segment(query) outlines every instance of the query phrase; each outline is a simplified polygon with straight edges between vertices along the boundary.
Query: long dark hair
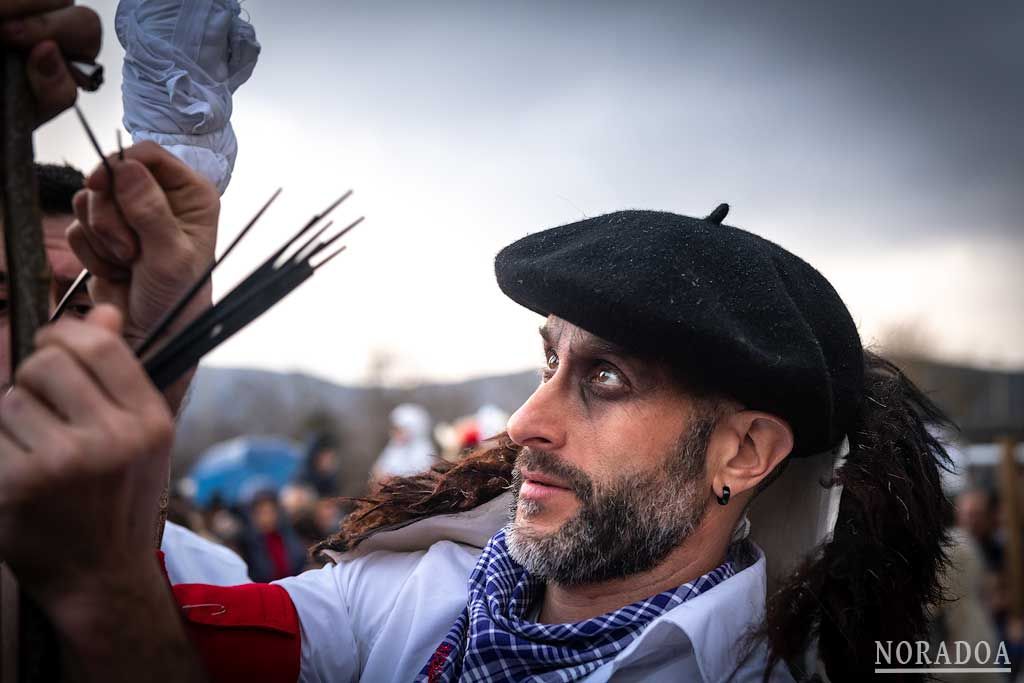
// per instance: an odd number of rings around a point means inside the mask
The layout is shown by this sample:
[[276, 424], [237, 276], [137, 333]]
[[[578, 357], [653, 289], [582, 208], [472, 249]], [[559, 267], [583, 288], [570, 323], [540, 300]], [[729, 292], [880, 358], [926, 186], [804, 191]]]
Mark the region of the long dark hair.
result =
[[[949, 457], [936, 431], [953, 425], [940, 409], [892, 363], [865, 350], [865, 395], [857, 425], [849, 432], [850, 452], [836, 479], [844, 488], [832, 540], [804, 563], [767, 601], [765, 621], [757, 634], [769, 645], [769, 666], [764, 675], [767, 682], [772, 667], [783, 661], [795, 665], [816, 639], [818, 656], [831, 683], [866, 680], [875, 669], [876, 641], [914, 641], [926, 639], [929, 608], [944, 599], [939, 579], [948, 562], [945, 550], [953, 506], [943, 493], [939, 469], [951, 467]], [[800, 678], [809, 675], [796, 665], [790, 668]]]

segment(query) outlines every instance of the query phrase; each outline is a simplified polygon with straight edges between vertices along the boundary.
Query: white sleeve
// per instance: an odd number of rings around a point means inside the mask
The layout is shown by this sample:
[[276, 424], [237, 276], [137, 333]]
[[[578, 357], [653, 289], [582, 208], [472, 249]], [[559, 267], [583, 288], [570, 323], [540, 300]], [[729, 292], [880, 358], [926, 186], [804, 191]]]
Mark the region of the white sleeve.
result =
[[275, 582], [288, 592], [297, 611], [301, 628], [301, 667], [300, 682], [305, 683], [330, 683], [360, 680], [370, 654], [394, 606], [398, 593], [423, 556], [423, 552], [403, 553], [378, 552], [360, 559], [328, 566]]
[[165, 555], [165, 564], [171, 584], [190, 583], [200, 583], [224, 586], [238, 585], [251, 582], [245, 562], [235, 553], [226, 547], [208, 540], [181, 526], [168, 521], [165, 525], [161, 548]]

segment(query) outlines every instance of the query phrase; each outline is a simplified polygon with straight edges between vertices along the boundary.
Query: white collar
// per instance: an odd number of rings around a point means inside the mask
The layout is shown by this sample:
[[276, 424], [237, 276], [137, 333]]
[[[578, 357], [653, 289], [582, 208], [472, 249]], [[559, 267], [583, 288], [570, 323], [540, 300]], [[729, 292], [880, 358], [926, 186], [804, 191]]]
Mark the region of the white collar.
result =
[[653, 621], [614, 661], [614, 668], [618, 669], [629, 662], [639, 660], [666, 648], [667, 627], [674, 631], [679, 646], [670, 648], [675, 652], [686, 652], [688, 642], [702, 676], [702, 681], [728, 681], [739, 665], [748, 632], [762, 621], [764, 611], [766, 578], [764, 554], [755, 544], [747, 543], [754, 556], [752, 561], [729, 578], [697, 596], [682, 603]]

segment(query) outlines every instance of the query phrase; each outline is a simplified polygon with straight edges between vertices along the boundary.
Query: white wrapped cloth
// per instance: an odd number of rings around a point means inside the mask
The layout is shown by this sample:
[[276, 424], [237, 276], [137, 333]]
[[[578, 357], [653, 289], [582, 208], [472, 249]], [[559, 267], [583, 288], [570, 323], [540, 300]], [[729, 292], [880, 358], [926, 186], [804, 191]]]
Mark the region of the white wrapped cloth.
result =
[[125, 51], [122, 92], [124, 107], [124, 124], [135, 142], [152, 140], [162, 145], [216, 185], [221, 193], [228, 187], [237, 151], [237, 141], [230, 122], [233, 92], [251, 76], [260, 52], [253, 27], [240, 17], [241, 9], [237, 0], [119, 0], [114, 28]]

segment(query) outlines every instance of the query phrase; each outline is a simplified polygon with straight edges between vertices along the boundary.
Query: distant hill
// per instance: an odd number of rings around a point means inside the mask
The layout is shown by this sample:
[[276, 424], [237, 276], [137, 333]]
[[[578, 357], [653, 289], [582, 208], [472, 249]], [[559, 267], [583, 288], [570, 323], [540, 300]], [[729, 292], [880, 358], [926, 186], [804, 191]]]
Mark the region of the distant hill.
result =
[[203, 367], [197, 372], [187, 403], [179, 421], [171, 475], [181, 476], [200, 453], [213, 444], [243, 434], [276, 434], [305, 439], [310, 424], [333, 423], [343, 436], [344, 481], [345, 493], [354, 494], [361, 492], [368, 470], [388, 438], [388, 416], [392, 408], [402, 402], [413, 401], [424, 405], [436, 421], [449, 421], [472, 412], [482, 405], [491, 403], [511, 413], [532, 393], [538, 382], [535, 371], [476, 379], [452, 384], [424, 384], [411, 389], [343, 386], [300, 373], [283, 373], [250, 369]]

